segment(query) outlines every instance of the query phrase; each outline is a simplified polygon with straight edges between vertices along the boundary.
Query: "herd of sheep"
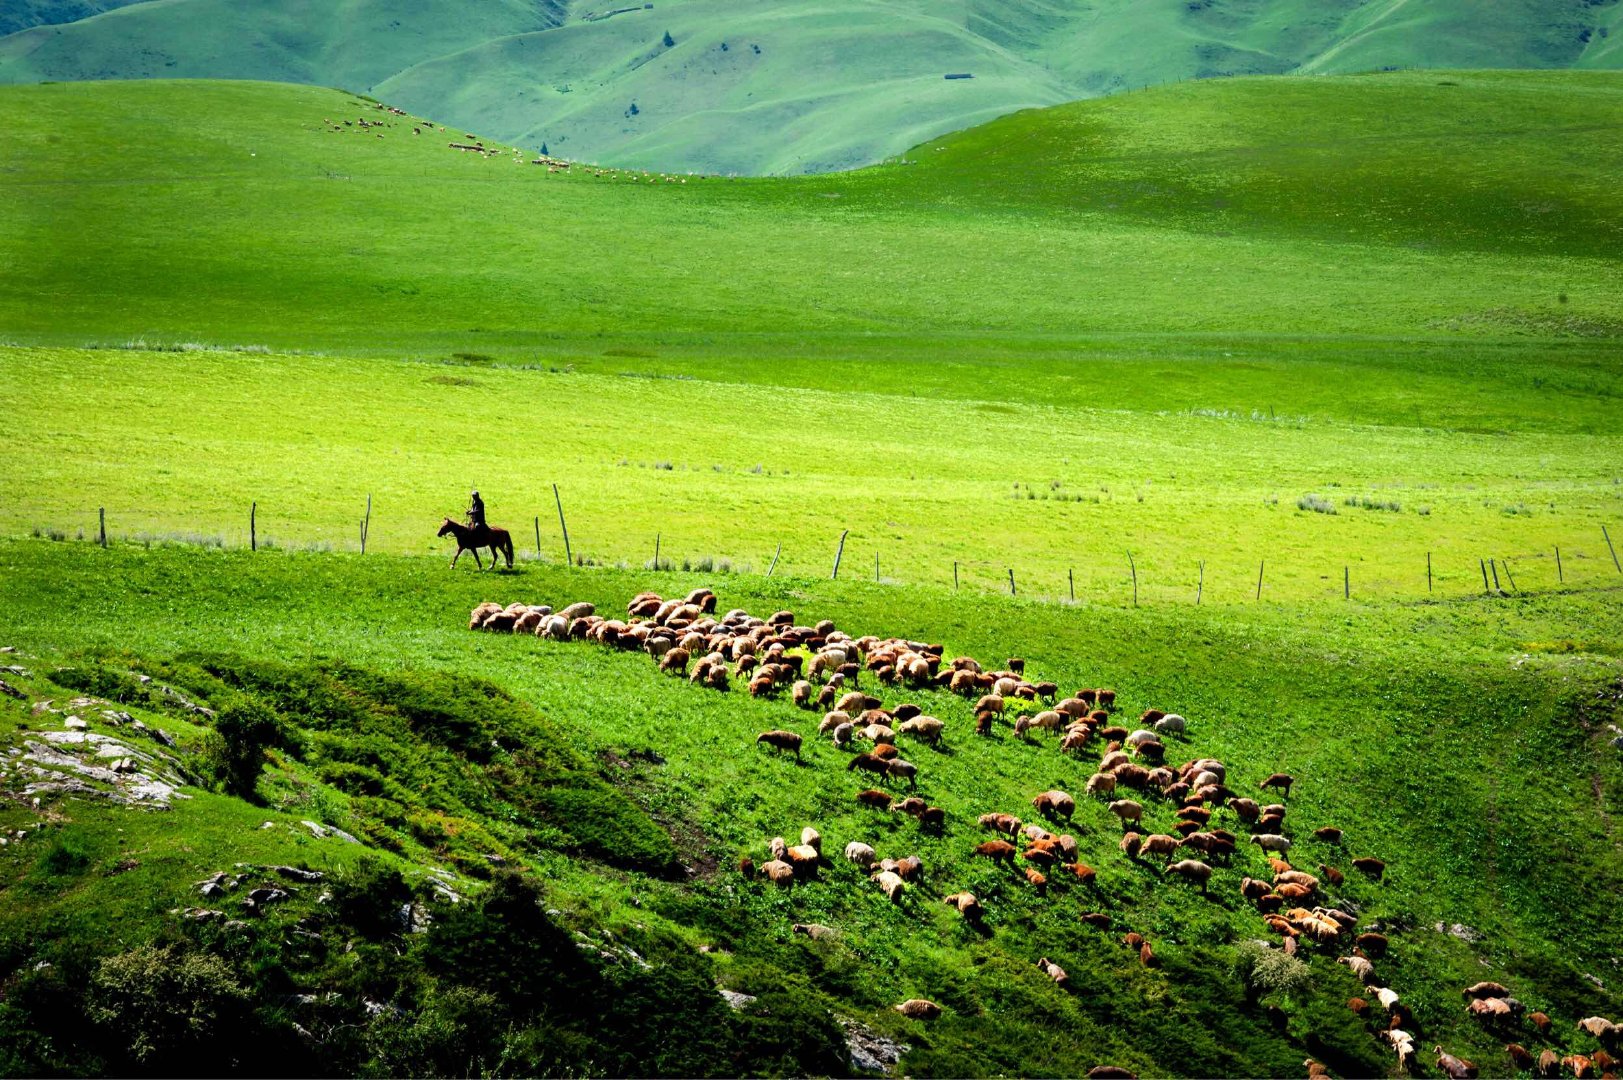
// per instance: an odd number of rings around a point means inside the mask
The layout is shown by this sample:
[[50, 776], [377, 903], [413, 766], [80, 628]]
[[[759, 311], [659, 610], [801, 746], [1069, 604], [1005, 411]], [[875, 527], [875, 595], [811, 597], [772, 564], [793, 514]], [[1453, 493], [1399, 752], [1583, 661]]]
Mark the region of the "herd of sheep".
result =
[[[943, 646], [897, 638], [851, 637], [826, 620], [807, 627], [784, 610], [762, 619], [737, 608], [717, 617], [717, 594], [701, 588], [678, 600], [644, 592], [631, 600], [625, 619], [599, 617], [592, 604], [576, 603], [555, 612], [547, 606], [482, 604], [471, 612], [469, 629], [525, 633], [558, 640], [581, 639], [650, 655], [664, 672], [719, 691], [741, 681], [753, 697], [773, 697], [786, 690], [796, 708], [824, 712], [816, 733], [853, 752], [845, 769], [875, 777], [881, 786], [861, 789], [854, 797], [864, 807], [914, 816], [923, 830], [944, 833], [946, 812], [914, 794], [898, 800], [887, 788], [899, 782], [916, 791], [920, 768], [900, 755], [900, 735], [937, 747], [947, 735], [947, 725], [912, 702], [890, 706], [858, 686], [863, 679], [904, 690], [939, 690], [971, 700], [975, 734], [985, 736], [1002, 720], [1022, 739], [1048, 731], [1062, 754], [1099, 757], [1082, 790], [1122, 823], [1121, 854], [1207, 893], [1217, 866], [1228, 866], [1245, 833], [1270, 864], [1269, 880], [1243, 876], [1237, 888], [1288, 955], [1310, 948], [1335, 954], [1368, 989], [1347, 1006], [1370, 1021], [1406, 1071], [1419, 1065], [1412, 1013], [1376, 973], [1389, 941], [1376, 928], [1358, 932], [1359, 917], [1326, 894], [1346, 881], [1343, 871], [1323, 860], [1309, 874], [1290, 860], [1308, 847], [1327, 860], [1345, 852], [1343, 830], [1326, 826], [1294, 839], [1285, 828], [1293, 776], [1271, 773], [1256, 788], [1282, 800], [1264, 804], [1231, 788], [1226, 763], [1205, 756], [1172, 768], [1166, 763], [1167, 741], [1188, 739], [1189, 723], [1183, 716], [1147, 708], [1133, 729], [1118, 723], [1115, 690], [1085, 687], [1062, 699], [1056, 683], [1028, 680], [1020, 657], [989, 671], [971, 657], [946, 658]], [[994, 809], [978, 816], [977, 826], [996, 834], [967, 853], [1013, 869], [1041, 896], [1056, 872], [1097, 894], [1096, 871], [1079, 859], [1076, 838], [1044, 827], [1067, 825], [1078, 807], [1074, 795], [1048, 789], [1030, 800], [1043, 825]], [[1592, 1055], [1533, 1054], [1509, 1040], [1505, 1051], [1515, 1066], [1549, 1078], [1568, 1072], [1576, 1079], [1611, 1076], [1622, 1028], [1593, 1016], [1578, 1025], [1601, 1044]], [[760, 864], [746, 856], [739, 870], [785, 887], [814, 878], [825, 863], [820, 832], [808, 824], [795, 844], [773, 837]], [[883, 859], [872, 844], [853, 838], [842, 852], [893, 903], [924, 878], [925, 866], [917, 855]], [[1469, 1014], [1508, 1036], [1523, 1019], [1542, 1034], [1551, 1021], [1542, 1013], [1530, 1013], [1499, 983], [1480, 983], [1465, 990]], [[960, 889], [941, 898], [971, 924], [980, 926], [987, 913], [974, 893]], [[804, 738], [792, 729], [761, 731], [756, 744], [799, 757]], [[1140, 832], [1150, 802], [1176, 807], [1172, 832]], [[1437, 1068], [1455, 1080], [1478, 1075], [1476, 1066], [1435, 1046]], [[1379, 882], [1387, 869], [1383, 860], [1362, 855], [1349, 860], [1352, 871]], [[1121, 938], [1146, 967], [1157, 964], [1152, 944], [1130, 930]], [[915, 998], [895, 1007], [912, 1018], [934, 1019], [941, 1007]], [[1035, 963], [1059, 987], [1070, 981], [1061, 966], [1042, 956]], [[1084, 911], [1077, 916], [1086, 925], [1109, 930], [1114, 920], [1102, 911]], [[1113, 1066], [1100, 1066], [1096, 1077], [1131, 1075]], [[796, 924], [795, 930], [818, 936], [829, 928]], [[1309, 1075], [1325, 1075], [1324, 1066], [1309, 1060]]]

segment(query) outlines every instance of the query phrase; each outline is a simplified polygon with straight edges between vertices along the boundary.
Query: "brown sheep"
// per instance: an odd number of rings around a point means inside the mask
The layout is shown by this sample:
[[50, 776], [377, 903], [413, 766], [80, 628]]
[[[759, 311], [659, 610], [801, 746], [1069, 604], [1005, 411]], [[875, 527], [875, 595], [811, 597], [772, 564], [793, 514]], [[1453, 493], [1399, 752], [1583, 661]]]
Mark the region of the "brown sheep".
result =
[[848, 763], [847, 770], [851, 771], [860, 770], [874, 773], [884, 778], [888, 777], [888, 762], [883, 758], [871, 753], [862, 753], [857, 755]]
[[1379, 960], [1386, 955], [1386, 947], [1389, 943], [1384, 934], [1377, 934], [1374, 930], [1364, 934], [1358, 934], [1357, 944], [1366, 954]]
[[1314, 830], [1314, 835], [1317, 839], [1333, 845], [1340, 845], [1343, 835], [1343, 830], [1335, 827], [1322, 827]]
[[1152, 834], [1143, 838], [1140, 850], [1140, 854], [1144, 856], [1157, 855], [1169, 857], [1176, 852], [1179, 846], [1178, 838], [1164, 834]]
[[1528, 1020], [1532, 1023], [1540, 1035], [1544, 1035], [1548, 1033], [1552, 1021], [1546, 1014], [1541, 1011], [1536, 1011], [1528, 1015]]
[[892, 871], [882, 871], [872, 876], [871, 880], [878, 885], [892, 903], [900, 903], [906, 887], [901, 877]]
[[1273, 773], [1258, 786], [1263, 790], [1272, 789], [1277, 789], [1282, 791], [1288, 801], [1290, 789], [1294, 782], [1293, 776], [1283, 773]]
[[1580, 1054], [1573, 1054], [1561, 1058], [1561, 1065], [1570, 1069], [1575, 1080], [1587, 1080], [1594, 1076], [1593, 1063], [1588, 1056]]
[[1241, 883], [1240, 890], [1242, 898], [1254, 901], [1269, 894], [1272, 890], [1268, 883], [1249, 877], [1244, 877]]
[[812, 701], [812, 685], [804, 680], [798, 680], [792, 685], [791, 696], [794, 704], [801, 708], [810, 708]]
[[1356, 1016], [1365, 1017], [1368, 1013], [1370, 1009], [1369, 1003], [1363, 998], [1359, 997], [1352, 997], [1347, 1000], [1347, 1006]]
[[1042, 814], [1049, 817], [1062, 817], [1069, 821], [1075, 810], [1075, 799], [1061, 790], [1050, 790], [1042, 793], [1032, 800], [1034, 806]]
[[1057, 985], [1062, 988], [1067, 987], [1069, 980], [1068, 974], [1056, 964], [1052, 963], [1046, 956], [1037, 960], [1037, 966]]
[[1051, 867], [1059, 861], [1055, 853], [1045, 848], [1033, 846], [1020, 854], [1022, 858], [1039, 866]]
[[1015, 846], [1005, 841], [995, 840], [977, 845], [972, 854], [975, 857], [985, 857], [997, 862], [1007, 863], [1012, 867], [1017, 850]]
[[1561, 1067], [1561, 1061], [1559, 1057], [1553, 1050], [1546, 1048], [1539, 1054], [1536, 1065], [1537, 1075], [1548, 1080], [1553, 1080], [1560, 1075]]
[[941, 1014], [942, 1010], [940, 1006], [930, 1001], [923, 999], [911, 999], [893, 1007], [895, 1011], [910, 1019], [923, 1020], [927, 1021], [937, 1019]]
[[877, 757], [888, 762], [899, 757], [899, 750], [895, 745], [888, 743], [881, 742], [875, 744], [871, 752], [871, 756]]
[[915, 884], [921, 881], [924, 869], [922, 861], [919, 857], [911, 855], [898, 861], [895, 872], [906, 882]]
[[775, 884], [786, 887], [793, 883], [795, 876], [794, 869], [789, 863], [775, 859], [761, 864], [760, 871]]
[[895, 758], [887, 761], [888, 776], [901, 778], [905, 778], [909, 783], [911, 789], [916, 789], [917, 785], [916, 779], [917, 768], [914, 764], [899, 758]]
[[886, 810], [890, 807], [891, 796], [887, 793], [873, 789], [869, 789], [858, 793], [855, 797], [858, 802], [865, 806], [876, 809]]
[[1125, 831], [1129, 822], [1138, 822], [1142, 820], [1143, 812], [1143, 806], [1134, 800], [1122, 799], [1111, 802], [1107, 807], [1108, 811], [1119, 818]]
[[988, 738], [991, 734], [993, 719], [995, 714], [989, 711], [976, 712], [975, 721], [975, 735]]
[[786, 852], [786, 860], [794, 870], [797, 877], [803, 879], [809, 879], [815, 877], [820, 861], [820, 855], [816, 848], [804, 844], [789, 847]]
[[748, 856], [744, 856], [739, 859], [738, 866], [738, 870], [741, 875], [748, 877], [754, 874], [755, 870], [755, 865], [753, 859]]
[[[1510, 996], [1510, 990], [1501, 984], [1489, 981], [1480, 981], [1464, 989], [1461, 994], [1468, 998], [1504, 998]], [[1359, 943], [1362, 948], [1363, 943], [1360, 939]]]
[[1119, 844], [1120, 849], [1131, 858], [1135, 858], [1140, 854], [1143, 838], [1140, 833], [1129, 831], [1122, 838]]
[[801, 736], [794, 732], [779, 730], [774, 730], [761, 733], [757, 739], [757, 745], [764, 743], [780, 752], [791, 750], [795, 753], [796, 759], [800, 761]]
[[1080, 884], [1090, 886], [1096, 884], [1096, 871], [1091, 867], [1079, 862], [1067, 864], [1067, 869], [1075, 876]]
[[1167, 866], [1163, 873], [1176, 874], [1190, 881], [1198, 882], [1201, 888], [1202, 894], [1206, 893], [1209, 880], [1213, 869], [1205, 863], [1197, 860], [1181, 860]]
[[1320, 863], [1317, 868], [1321, 876], [1333, 886], [1339, 886], [1343, 884], [1345, 879], [1343, 874], [1340, 870]]
[[1028, 881], [1035, 889], [1039, 896], [1045, 895], [1047, 880], [1046, 876], [1034, 868], [1028, 866], [1024, 871], [1024, 875]]
[[1354, 868], [1368, 875], [1376, 880], [1382, 880], [1386, 866], [1383, 860], [1367, 857], [1360, 857], [1351, 861]]
[[1451, 1080], [1475, 1080], [1478, 1074], [1478, 1069], [1473, 1063], [1446, 1053], [1439, 1045], [1434, 1047], [1434, 1051], [1437, 1056], [1437, 1067]]
[[945, 812], [943, 808], [937, 807], [927, 807], [918, 817], [920, 827], [938, 832], [944, 829], [945, 823]]
[[917, 817], [926, 809], [927, 803], [921, 798], [915, 796], [906, 798], [892, 807], [897, 811]]
[[1146, 942], [1140, 947], [1139, 960], [1142, 966], [1146, 968], [1158, 967], [1160, 962], [1148, 942]]
[[684, 676], [691, 657], [689, 651], [679, 647], [668, 650], [661, 658], [659, 664], [659, 669], [663, 672]]
[[1079, 915], [1079, 920], [1086, 925], [1096, 929], [1109, 930], [1113, 923], [1112, 917], [1108, 914], [1100, 912], [1090, 912]]
[[967, 891], [953, 894], [943, 897], [943, 902], [956, 908], [964, 919], [973, 924], [979, 923], [984, 915], [984, 910], [973, 893]]

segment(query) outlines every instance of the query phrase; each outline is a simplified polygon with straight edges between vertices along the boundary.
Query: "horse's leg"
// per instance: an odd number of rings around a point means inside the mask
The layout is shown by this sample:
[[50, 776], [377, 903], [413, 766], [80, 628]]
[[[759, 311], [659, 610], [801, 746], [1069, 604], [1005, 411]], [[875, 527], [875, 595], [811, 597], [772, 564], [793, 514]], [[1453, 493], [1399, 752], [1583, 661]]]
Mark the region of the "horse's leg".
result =
[[463, 550], [459, 545], [451, 563], [451, 569], [455, 568]]
[[472, 548], [468, 549], [474, 556], [476, 560], [476, 566], [482, 570], [483, 566], [480, 559], [479, 550], [476, 546]]

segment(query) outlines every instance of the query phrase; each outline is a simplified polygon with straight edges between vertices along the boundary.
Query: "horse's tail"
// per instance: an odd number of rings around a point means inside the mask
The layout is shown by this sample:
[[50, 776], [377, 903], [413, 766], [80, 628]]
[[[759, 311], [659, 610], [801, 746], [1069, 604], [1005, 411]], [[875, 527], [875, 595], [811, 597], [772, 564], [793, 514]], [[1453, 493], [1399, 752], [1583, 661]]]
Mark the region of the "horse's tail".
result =
[[502, 548], [506, 563], [508, 569], [512, 569], [514, 564], [514, 548], [512, 539], [510, 534], [504, 534]]

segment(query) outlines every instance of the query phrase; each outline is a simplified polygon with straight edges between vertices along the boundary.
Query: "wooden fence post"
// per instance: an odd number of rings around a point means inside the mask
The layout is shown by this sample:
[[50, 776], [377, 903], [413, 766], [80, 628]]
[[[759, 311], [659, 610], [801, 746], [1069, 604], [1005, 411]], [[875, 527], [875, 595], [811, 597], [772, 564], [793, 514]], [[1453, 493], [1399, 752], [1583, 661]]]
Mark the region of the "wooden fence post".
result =
[[1199, 576], [1197, 584], [1197, 590], [1196, 607], [1201, 604], [1203, 592], [1204, 566], [1204, 561], [1200, 560], [1198, 564], [1199, 570]]
[[1068, 568], [1069, 593], [1071, 601], [1075, 601], [1074, 574], [1074, 568]]
[[556, 482], [553, 486], [563, 540], [566, 550], [566, 565], [573, 566], [572, 552], [563, 510], [561, 504], [561, 497]]
[[657, 572], [660, 568], [660, 554], [661, 534], [656, 531], [656, 540], [654, 552], [654, 557], [652, 566], [653, 570]]
[[780, 540], [766, 575], [768, 577], [772, 576], [781, 554], [782, 544]]
[[1503, 560], [1505, 565], [1506, 577], [1513, 591], [1520, 591], [1514, 580], [1508, 560]]
[[879, 583], [881, 579], [880, 576], [880, 556], [876, 551], [875, 558], [875, 582]]
[[1564, 574], [1560, 552], [1559, 545], [1555, 545], [1555, 554], [1558, 571], [1558, 582], [1564, 583]]
[[1133, 606], [1138, 606], [1138, 585], [1136, 573], [1136, 564], [1131, 552], [1127, 552], [1129, 560], [1131, 576], [1132, 576]]
[[1350, 599], [1350, 567], [1344, 565], [1344, 599]]
[[99, 508], [99, 544], [105, 549], [107, 545], [105, 522], [105, 507]]
[[1621, 573], [1623, 573], [1623, 565], [1619, 564], [1618, 557], [1605, 525], [1602, 525], [1603, 536], [1605, 539], [1614, 562], [1614, 567]]
[[534, 515], [534, 526], [535, 540], [537, 548], [537, 557], [540, 558], [542, 554], [540, 533], [539, 532], [539, 515]]
[[1427, 551], [1427, 571], [1428, 593], [1432, 593], [1433, 589], [1432, 558], [1430, 551]]
[[250, 529], [251, 551], [257, 551], [257, 534], [256, 530], [257, 502], [255, 501], [251, 503], [250, 519]]
[[1008, 570], [1008, 575], [1011, 593], [1011, 597], [1016, 595], [1016, 589], [1014, 573], [1011, 567]]
[[1488, 581], [1488, 574], [1485, 561], [1479, 557], [1479, 566], [1481, 570], [1484, 584], [1484, 590], [1485, 594], [1489, 593], [1490, 589]]
[[954, 588], [957, 592], [959, 588], [959, 575], [958, 562], [955, 560], [953, 564], [953, 572]]
[[837, 579], [838, 572], [843, 553], [843, 549], [849, 530], [844, 530], [839, 540], [830, 580]]
[[1493, 576], [1493, 591], [1497, 593], [1502, 592], [1497, 571], [1497, 567], [1496, 560], [1489, 558], [1489, 567]]
[[1262, 589], [1265, 564], [1265, 559], [1259, 561], [1259, 575], [1256, 593], [1256, 598], [1259, 602]]
[[366, 511], [361, 527], [361, 554], [365, 554], [369, 531], [369, 525], [372, 506], [372, 497], [370, 492], [367, 497]]

